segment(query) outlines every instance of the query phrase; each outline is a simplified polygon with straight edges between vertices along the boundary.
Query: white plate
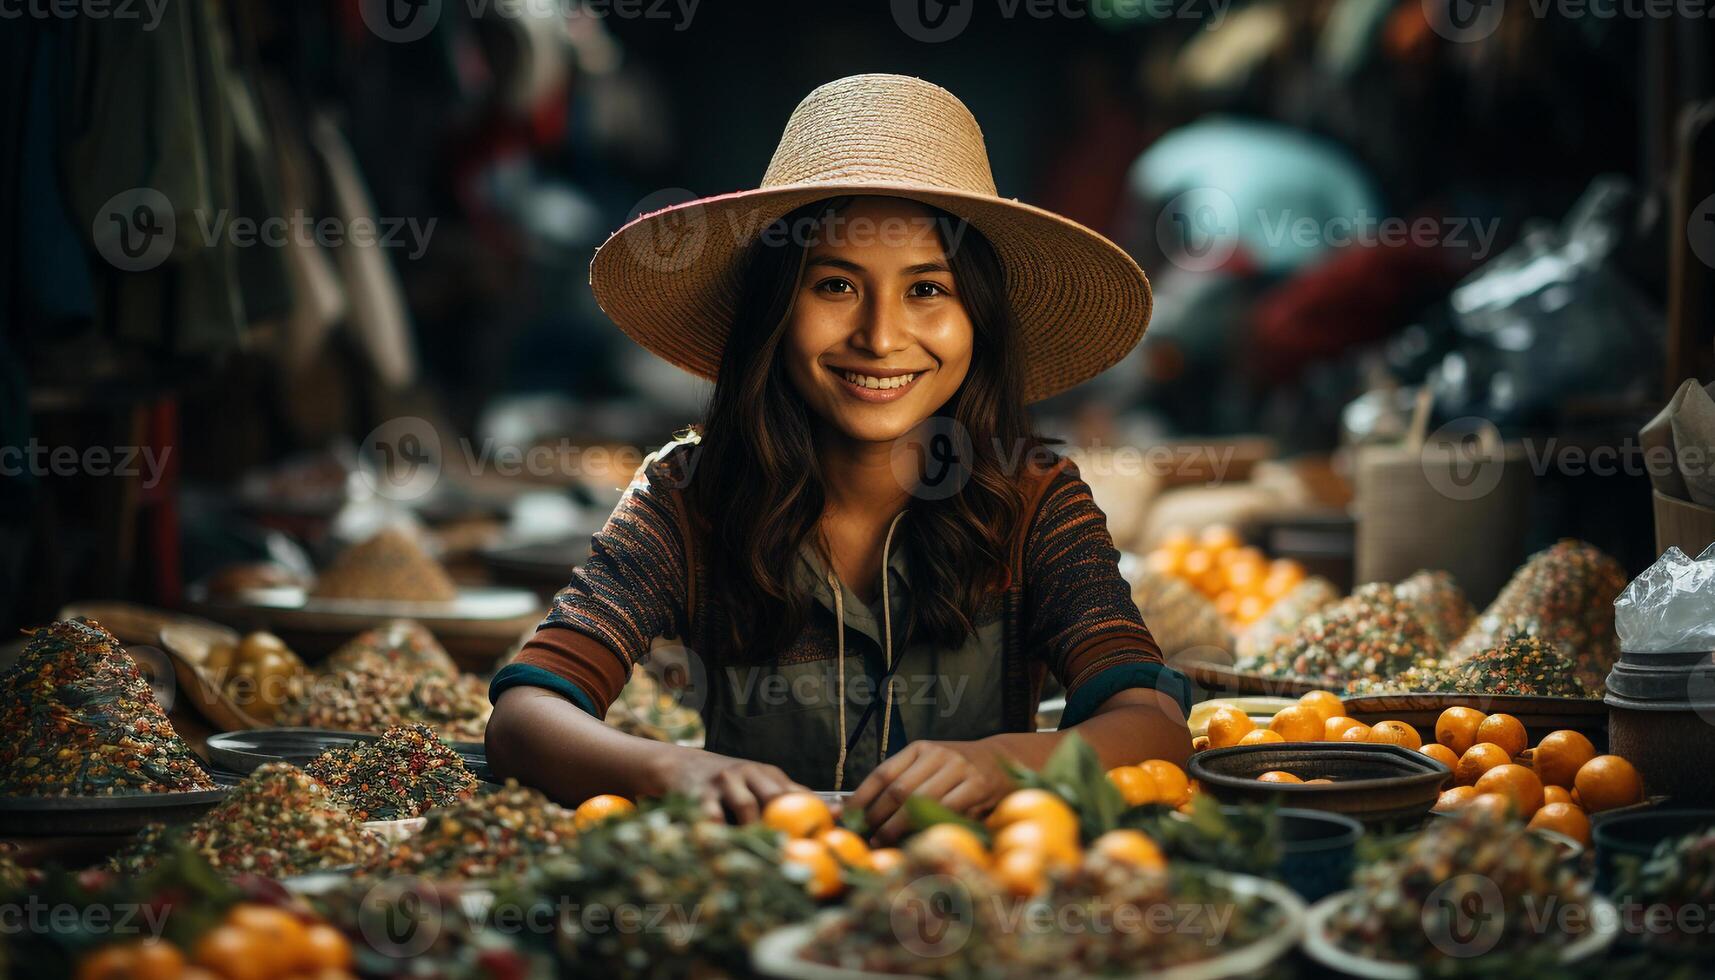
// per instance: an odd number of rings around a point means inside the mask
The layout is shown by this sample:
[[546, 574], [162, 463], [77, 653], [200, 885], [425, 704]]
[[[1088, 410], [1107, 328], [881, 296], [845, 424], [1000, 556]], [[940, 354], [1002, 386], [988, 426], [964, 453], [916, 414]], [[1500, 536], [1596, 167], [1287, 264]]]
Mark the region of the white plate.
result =
[[[1207, 871], [1207, 880], [1242, 897], [1259, 897], [1281, 911], [1287, 919], [1283, 926], [1248, 946], [1226, 952], [1206, 960], [1169, 969], [1132, 975], [1157, 980], [1223, 980], [1255, 974], [1280, 959], [1297, 943], [1305, 922], [1306, 908], [1300, 897], [1277, 883], [1250, 876]], [[803, 959], [800, 954], [812, 939], [822, 919], [842, 914], [835, 910], [812, 922], [777, 929], [763, 936], [752, 949], [752, 966], [760, 975], [795, 980], [900, 980], [901, 974], [885, 974], [834, 967]]]
[[426, 824], [426, 816], [390, 820], [368, 821], [363, 822], [364, 828], [377, 835], [391, 845], [408, 839], [421, 831]]
[[[1357, 896], [1356, 890], [1348, 890], [1328, 896], [1311, 907], [1305, 922], [1304, 951], [1312, 959], [1324, 966], [1364, 980], [1416, 980], [1420, 975], [1418, 968], [1410, 964], [1372, 959], [1352, 952], [1340, 946], [1329, 932], [1330, 919], [1343, 907]], [[1618, 911], [1611, 902], [1598, 896], [1589, 898], [1591, 933], [1561, 947], [1558, 960], [1563, 964], [1571, 964], [1602, 953], [1613, 942], [1619, 931]]]

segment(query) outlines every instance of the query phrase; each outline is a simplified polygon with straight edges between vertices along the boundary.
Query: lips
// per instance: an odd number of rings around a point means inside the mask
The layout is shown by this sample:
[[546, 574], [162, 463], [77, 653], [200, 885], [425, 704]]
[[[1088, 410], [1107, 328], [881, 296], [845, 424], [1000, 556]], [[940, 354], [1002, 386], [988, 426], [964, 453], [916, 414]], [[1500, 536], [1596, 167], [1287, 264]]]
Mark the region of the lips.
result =
[[869, 375], [851, 371], [840, 371], [841, 376], [849, 383], [863, 388], [883, 390], [907, 386], [918, 376], [916, 372], [904, 374], [887, 376]]
[[842, 368], [828, 367], [841, 382], [840, 388], [858, 400], [873, 403], [888, 402], [904, 396], [928, 371], [859, 371]]

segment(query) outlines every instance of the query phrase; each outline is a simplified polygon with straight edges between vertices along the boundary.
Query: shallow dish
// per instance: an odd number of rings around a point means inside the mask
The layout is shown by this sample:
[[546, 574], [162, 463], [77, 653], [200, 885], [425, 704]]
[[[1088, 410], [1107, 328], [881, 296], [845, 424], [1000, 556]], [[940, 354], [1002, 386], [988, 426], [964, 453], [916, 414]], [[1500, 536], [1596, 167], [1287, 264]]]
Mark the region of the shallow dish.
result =
[[72, 836], [134, 833], [151, 823], [176, 824], [190, 822], [216, 806], [230, 794], [238, 779], [225, 773], [210, 773], [217, 784], [217, 789], [166, 793], [141, 793], [95, 797], [0, 797], [0, 836]]
[[[1338, 911], [1357, 897], [1357, 892], [1349, 890], [1330, 896], [1310, 907], [1306, 918], [1303, 943], [1304, 952], [1312, 960], [1339, 973], [1368, 980], [1415, 980], [1422, 975], [1415, 965], [1372, 959], [1350, 951], [1339, 945], [1330, 931], [1331, 920]], [[1612, 944], [1619, 931], [1618, 911], [1611, 903], [1597, 895], [1589, 899], [1591, 932], [1561, 947], [1559, 955], [1560, 964], [1573, 964], [1600, 954]]]
[[1517, 717], [1526, 729], [1532, 746], [1552, 730], [1570, 729], [1585, 735], [1601, 750], [1607, 745], [1607, 709], [1602, 700], [1509, 695], [1478, 695], [1435, 693], [1400, 693], [1357, 696], [1344, 699], [1344, 714], [1366, 724], [1389, 719], [1402, 721], [1431, 734], [1438, 718], [1446, 708], [1456, 706], [1472, 707], [1487, 714], [1504, 713]]
[[[1228, 951], [1206, 960], [1162, 970], [1113, 976], [1149, 977], [1155, 980], [1220, 980], [1255, 975], [1283, 958], [1299, 940], [1307, 911], [1302, 899], [1280, 884], [1252, 876], [1206, 871], [1206, 879], [1241, 897], [1257, 897], [1278, 909], [1286, 917], [1283, 926], [1248, 946]], [[752, 967], [763, 976], [801, 980], [895, 980], [903, 975], [844, 969], [808, 961], [800, 955], [813, 938], [818, 921], [780, 928], [764, 935], [752, 948]]]
[[[267, 762], [285, 761], [301, 767], [312, 761], [330, 748], [379, 741], [380, 734], [297, 727], [281, 727], [227, 733], [211, 736], [206, 743], [210, 759], [217, 765], [245, 775]], [[463, 758], [466, 765], [480, 780], [496, 781], [487, 764], [485, 746], [474, 742], [449, 742], [450, 747]]]
[[[1450, 769], [1428, 756], [1395, 745], [1315, 742], [1311, 743], [1271, 743], [1206, 750], [1191, 757], [1189, 774], [1219, 802], [1237, 804], [1266, 802], [1345, 814], [1369, 826], [1418, 824], [1429, 813], [1443, 784], [1453, 776]], [[1326, 777], [1337, 781], [1327, 784], [1260, 783], [1255, 777], [1272, 770], [1288, 771], [1304, 779]]]

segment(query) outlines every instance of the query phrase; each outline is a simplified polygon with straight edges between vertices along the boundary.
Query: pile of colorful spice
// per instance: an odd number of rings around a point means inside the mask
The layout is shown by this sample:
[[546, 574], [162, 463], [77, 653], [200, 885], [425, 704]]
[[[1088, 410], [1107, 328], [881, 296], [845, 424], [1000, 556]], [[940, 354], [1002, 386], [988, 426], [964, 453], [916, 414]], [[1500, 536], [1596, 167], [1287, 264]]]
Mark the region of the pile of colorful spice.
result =
[[1318, 576], [1309, 578], [1295, 587], [1275, 603], [1263, 616], [1237, 637], [1236, 650], [1240, 662], [1264, 662], [1272, 660], [1277, 649], [1291, 640], [1292, 636], [1309, 616], [1339, 601], [1340, 593], [1329, 580]]
[[629, 734], [666, 742], [676, 742], [701, 738], [704, 733], [701, 717], [697, 712], [679, 703], [678, 699], [664, 687], [647, 668], [637, 664], [620, 695], [609, 708], [604, 720], [609, 725]]
[[378, 733], [403, 724], [421, 724], [454, 741], [481, 740], [491, 708], [483, 683], [473, 675], [407, 669], [395, 664], [387, 655], [369, 649], [347, 653], [342, 666], [313, 675], [293, 678], [276, 719], [283, 725]]
[[451, 805], [471, 793], [479, 782], [456, 752], [424, 725], [413, 725], [388, 728], [379, 741], [332, 748], [307, 765], [304, 771], [327, 786], [336, 800], [361, 821], [392, 820], [416, 817], [431, 809]]
[[13, 666], [0, 676], [0, 796], [95, 796], [211, 790], [216, 788], [156, 700], [148, 680], [112, 634], [95, 622], [61, 621], [36, 630]]
[[450, 602], [457, 598], [457, 588], [440, 564], [427, 554], [411, 533], [399, 528], [387, 528], [369, 539], [342, 552], [320, 576], [311, 592], [312, 597], [330, 599], [383, 600], [418, 602]]
[[1412, 606], [1418, 612], [1436, 643], [1443, 648], [1450, 646], [1462, 636], [1472, 621], [1474, 612], [1468, 600], [1451, 575], [1444, 571], [1421, 570], [1395, 585], [1395, 590], [1400, 599]]
[[[778, 834], [760, 825], [737, 827], [702, 819], [695, 806], [681, 799], [647, 805], [633, 818], [601, 821], [583, 832], [568, 848], [568, 860], [550, 864], [522, 881], [524, 919], [557, 922], [559, 932], [551, 938], [565, 962], [578, 964], [580, 975], [616, 978], [748, 976], [749, 949], [769, 930], [808, 918], [816, 909], [803, 884], [784, 868]], [[614, 909], [639, 907], [660, 910], [648, 929], [614, 929], [611, 922], [555, 912], [568, 906]]]
[[1140, 565], [1131, 571], [1132, 597], [1163, 654], [1169, 658], [1183, 655], [1190, 659], [1222, 662], [1233, 647], [1233, 638], [1215, 605], [1192, 586], [1179, 577], [1154, 571]]
[[1590, 544], [1566, 538], [1527, 560], [1492, 603], [1472, 624], [1450, 653], [1451, 660], [1460, 661], [1497, 646], [1507, 637], [1520, 632], [1545, 639], [1574, 663], [1586, 690], [1596, 695], [1605, 690], [1606, 675], [1618, 657], [1618, 643], [1614, 628], [1613, 601], [1629, 582], [1620, 564]]
[[[1462, 967], [1478, 967], [1480, 959], [1515, 957], [1532, 953], [1551, 969], [1560, 948], [1591, 926], [1590, 888], [1555, 845], [1517, 824], [1470, 807], [1451, 817], [1432, 821], [1424, 831], [1408, 839], [1396, 857], [1362, 865], [1354, 875], [1354, 899], [1333, 914], [1329, 930], [1336, 943], [1348, 952], [1393, 963], [1413, 964], [1428, 974], [1450, 957], [1465, 957]], [[1547, 933], [1542, 926], [1544, 909], [1556, 909], [1549, 921], [1560, 929]]]
[[1699, 948], [1705, 957], [1712, 954], [1706, 912], [1715, 905], [1715, 829], [1661, 842], [1647, 861], [1621, 859], [1616, 893], [1623, 914], [1623, 927], [1630, 936], [1646, 944], [1691, 951]]
[[521, 873], [546, 857], [563, 855], [576, 835], [574, 812], [550, 801], [538, 791], [509, 780], [503, 788], [470, 797], [444, 809], [429, 811], [423, 830], [394, 846], [376, 872], [452, 879], [485, 878]]
[[158, 824], [150, 826], [112, 860], [111, 869], [130, 874], [143, 873], [174, 849], [187, 845], [222, 873], [230, 875], [249, 873], [270, 877], [293, 876], [321, 870], [371, 866], [381, 855], [381, 841], [366, 831], [356, 817], [337, 804], [323, 785], [287, 762], [271, 762], [258, 768], [221, 804], [186, 827], [170, 829]]
[[1270, 654], [1239, 661], [1238, 668], [1268, 676], [1307, 680], [1340, 686], [1355, 680], [1382, 680], [1404, 670], [1439, 650], [1414, 608], [1400, 599], [1390, 584], [1374, 583], [1359, 587], [1351, 596], [1308, 616], [1286, 642], [1276, 646]]
[[405, 619], [395, 619], [361, 633], [345, 643], [321, 665], [323, 670], [336, 670], [358, 665], [370, 659], [365, 654], [377, 655], [394, 667], [411, 672], [429, 672], [452, 676], [459, 673], [456, 663], [429, 630], [416, 621]]
[[1520, 634], [1494, 648], [1460, 663], [1424, 662], [1384, 680], [1352, 682], [1346, 686], [1348, 695], [1387, 693], [1452, 693], [1478, 695], [1520, 695], [1569, 698], [1585, 698], [1590, 696], [1571, 661], [1561, 655], [1545, 640]]

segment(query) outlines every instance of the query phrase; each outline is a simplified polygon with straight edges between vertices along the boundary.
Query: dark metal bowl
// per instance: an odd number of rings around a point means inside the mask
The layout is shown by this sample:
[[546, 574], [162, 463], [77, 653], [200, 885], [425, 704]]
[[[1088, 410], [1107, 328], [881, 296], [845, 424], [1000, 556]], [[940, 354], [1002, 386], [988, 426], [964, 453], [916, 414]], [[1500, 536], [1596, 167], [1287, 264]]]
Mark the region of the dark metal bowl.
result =
[[[1391, 745], [1359, 743], [1277, 743], [1206, 750], [1191, 757], [1189, 772], [1218, 802], [1236, 804], [1270, 802], [1285, 806], [1328, 811], [1348, 815], [1369, 827], [1418, 825], [1428, 814], [1445, 782], [1453, 776], [1450, 769], [1423, 753]], [[1272, 770], [1286, 771], [1306, 780], [1325, 777], [1335, 781], [1328, 784], [1259, 783], [1257, 776]]]

